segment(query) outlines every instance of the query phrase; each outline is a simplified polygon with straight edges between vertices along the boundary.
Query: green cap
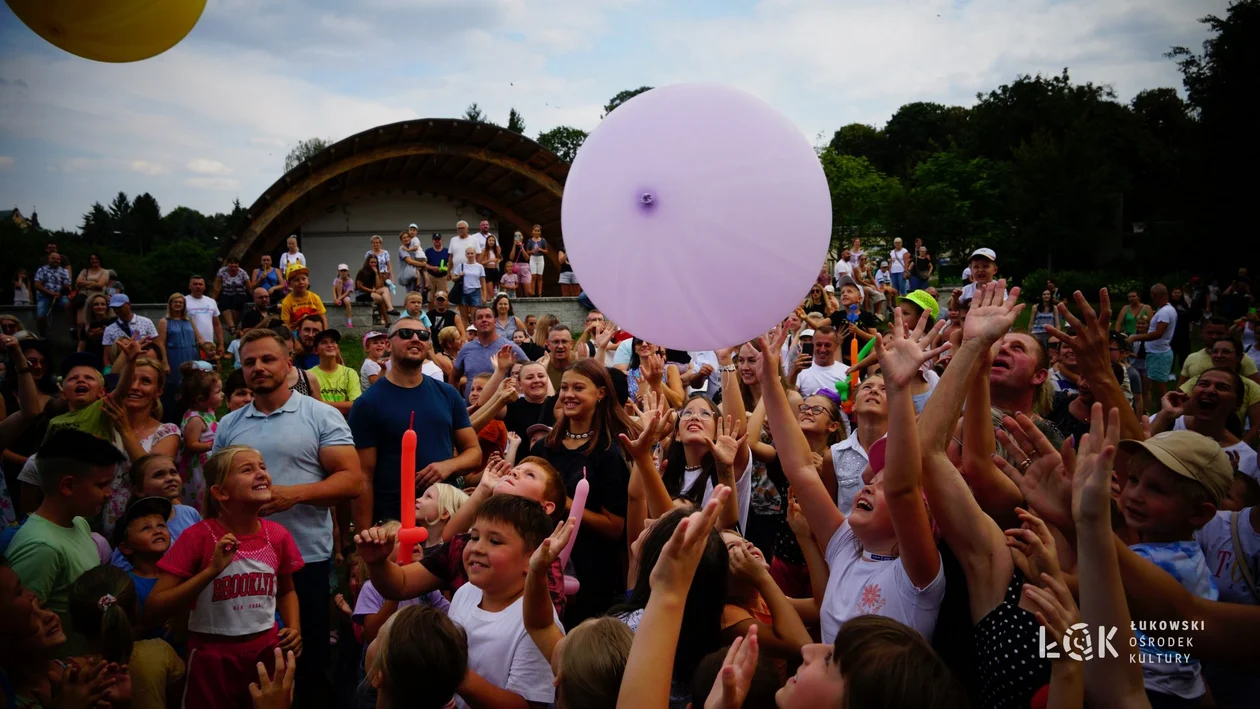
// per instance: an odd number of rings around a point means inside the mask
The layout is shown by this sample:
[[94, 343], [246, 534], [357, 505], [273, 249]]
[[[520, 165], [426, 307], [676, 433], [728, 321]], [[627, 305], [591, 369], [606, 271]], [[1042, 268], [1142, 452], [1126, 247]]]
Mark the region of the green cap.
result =
[[915, 290], [899, 298], [899, 301], [907, 301], [916, 305], [922, 310], [930, 314], [934, 319], [938, 319], [940, 307], [939, 302], [927, 292], [923, 290]]

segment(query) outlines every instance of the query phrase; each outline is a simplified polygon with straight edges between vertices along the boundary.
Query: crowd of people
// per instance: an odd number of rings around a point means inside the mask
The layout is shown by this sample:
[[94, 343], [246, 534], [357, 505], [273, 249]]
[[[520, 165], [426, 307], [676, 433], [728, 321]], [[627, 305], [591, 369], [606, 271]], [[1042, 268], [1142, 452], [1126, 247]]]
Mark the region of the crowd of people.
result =
[[[591, 309], [580, 327], [513, 311], [516, 298], [539, 296], [547, 262], [559, 264], [565, 296], [582, 292], [564, 252], [548, 247], [538, 228], [502, 247], [486, 221], [474, 233], [461, 221], [450, 244], [423, 249], [413, 223], [394, 252], [374, 236], [357, 272], [342, 263], [329, 294], [315, 292], [297, 238], [250, 270], [229, 258], [211, 279], [194, 274], [157, 323], [135, 313], [124, 289], [94, 256], [74, 280], [54, 244], [26, 290], [35, 296], [37, 326], [0, 315], [3, 476], [0, 488], [0, 694], [5, 706], [364, 707], [1127, 707], [1254, 706], [1260, 690], [1255, 638], [1260, 636], [1260, 471], [1253, 446], [1260, 431], [1260, 376], [1252, 356], [1257, 321], [1243, 270], [1227, 289], [1157, 284], [1113, 310], [1110, 293], [1063, 295], [1052, 280], [1028, 300], [1001, 278], [994, 249], [975, 249], [960, 288], [937, 291], [936, 260], [920, 240], [876, 254], [854, 239], [784, 319], [758, 339], [711, 351], [681, 351], [640, 339]], [[349, 367], [326, 302], [353, 324], [353, 302], [371, 303], [377, 322], [362, 335], [363, 363]], [[72, 308], [76, 350], [57, 359], [43, 334], [53, 309]]]

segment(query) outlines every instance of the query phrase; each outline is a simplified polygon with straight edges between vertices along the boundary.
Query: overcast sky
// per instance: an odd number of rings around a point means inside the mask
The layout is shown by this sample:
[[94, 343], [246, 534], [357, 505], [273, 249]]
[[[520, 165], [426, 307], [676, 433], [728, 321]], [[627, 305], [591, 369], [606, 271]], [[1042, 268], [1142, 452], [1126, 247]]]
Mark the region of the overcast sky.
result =
[[1199, 48], [1207, 34], [1199, 16], [1225, 13], [1227, 0], [428, 0], [211, 0], [197, 27], [179, 46], [149, 61], [113, 66], [80, 59], [46, 44], [0, 5], [0, 208], [37, 209], [46, 228], [77, 228], [92, 201], [108, 202], [118, 191], [153, 194], [165, 212], [181, 204], [209, 213], [229, 210], [234, 197], [247, 206], [282, 173], [284, 156], [295, 141], [314, 136], [336, 140], [373, 126], [413, 118], [458, 116], [474, 100], [500, 125], [514, 106], [524, 115], [530, 138], [557, 125], [596, 128], [605, 102], [621, 89], [693, 81], [726, 82], [774, 102], [810, 139], [856, 121], [880, 126], [903, 103], [921, 100], [963, 105], [1021, 73], [1057, 73], [1067, 66], [1074, 80], [1110, 84], [1126, 103], [1141, 89], [1182, 85], [1174, 63], [1162, 55], [1172, 44]]

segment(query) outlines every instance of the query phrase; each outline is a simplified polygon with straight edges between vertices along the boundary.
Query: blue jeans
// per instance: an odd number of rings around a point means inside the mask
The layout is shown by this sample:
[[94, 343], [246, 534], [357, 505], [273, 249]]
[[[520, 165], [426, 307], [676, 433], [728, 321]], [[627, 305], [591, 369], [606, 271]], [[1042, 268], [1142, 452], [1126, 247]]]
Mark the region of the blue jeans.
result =
[[897, 290], [901, 295], [905, 295], [907, 291], [906, 286], [905, 275], [903, 271], [898, 273], [891, 273], [891, 281], [893, 288]]
[[55, 298], [43, 293], [37, 293], [36, 306], [36, 314], [38, 319], [43, 319], [57, 306], [63, 309], [68, 309], [69, 305], [69, 300], [67, 296], [62, 295]]
[[910, 291], [926, 289], [929, 283], [928, 279], [921, 278], [911, 275], [908, 288]]

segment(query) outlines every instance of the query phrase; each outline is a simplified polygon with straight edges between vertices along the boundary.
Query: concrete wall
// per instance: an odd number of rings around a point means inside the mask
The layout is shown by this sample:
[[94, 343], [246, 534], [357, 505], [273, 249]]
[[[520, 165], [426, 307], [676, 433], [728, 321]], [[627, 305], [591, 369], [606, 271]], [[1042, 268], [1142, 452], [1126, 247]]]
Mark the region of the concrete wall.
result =
[[[462, 219], [468, 222], [472, 232], [483, 218], [472, 205], [463, 206], [444, 197], [405, 192], [401, 193], [367, 196], [330, 206], [325, 213], [310, 220], [302, 226], [300, 249], [307, 258], [313, 287], [319, 293], [330, 297], [338, 263], [347, 263], [353, 275], [362, 266], [372, 235], [380, 235], [393, 260], [397, 260], [398, 234], [411, 223], [417, 224], [423, 248], [431, 247], [431, 233], [443, 233], [446, 245], [454, 235], [456, 222]], [[491, 230], [498, 237], [498, 224], [492, 219]]]
[[[586, 310], [573, 298], [531, 298], [513, 300], [515, 314], [522, 319], [531, 314], [538, 316], [545, 314], [557, 315], [561, 323], [568, 325], [578, 333], [585, 322]], [[344, 327], [343, 309], [335, 309], [329, 301], [324, 304], [329, 310], [329, 323], [344, 333], [356, 333], [360, 335], [370, 327], [372, 322], [370, 308], [356, 305], [354, 309], [355, 327], [352, 331]], [[50, 319], [49, 338], [59, 352], [68, 352], [71, 344], [70, 331], [70, 322], [66, 313], [59, 311]], [[35, 332], [35, 314], [33, 306], [0, 306], [0, 312], [17, 316], [31, 332]], [[165, 316], [165, 304], [154, 304], [138, 303], [133, 305], [133, 311], [156, 322]]]

